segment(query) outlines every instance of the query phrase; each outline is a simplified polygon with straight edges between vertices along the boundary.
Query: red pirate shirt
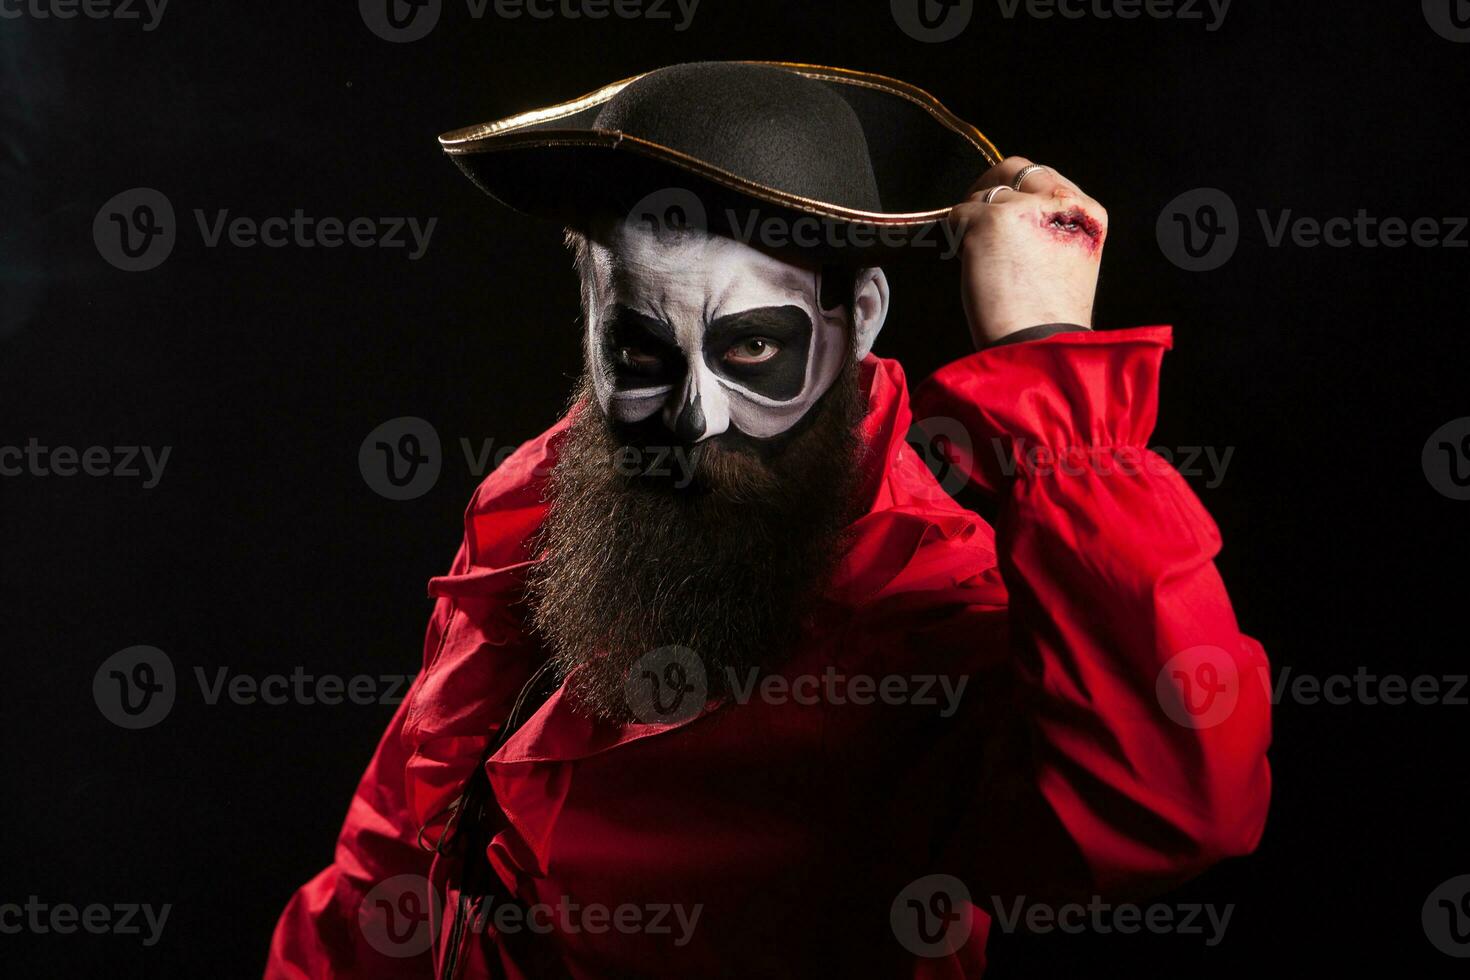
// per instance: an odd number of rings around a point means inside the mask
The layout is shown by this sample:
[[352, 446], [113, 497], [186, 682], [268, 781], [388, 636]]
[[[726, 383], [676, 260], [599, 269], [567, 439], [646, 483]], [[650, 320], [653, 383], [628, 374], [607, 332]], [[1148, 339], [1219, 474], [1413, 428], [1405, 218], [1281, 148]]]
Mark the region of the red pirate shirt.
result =
[[[1270, 715], [1262, 647], [1241, 633], [1212, 560], [1220, 545], [1216, 527], [1179, 475], [1145, 447], [1156, 417], [1158, 371], [1171, 332], [1160, 327], [1064, 334], [983, 351], [947, 366], [917, 390], [912, 409], [898, 363], [870, 356], [862, 364], [865, 514], [855, 522], [836, 573], [787, 662], [759, 677], [736, 677], [732, 694], [660, 721], [617, 725], [584, 718], [556, 691], [485, 762], [498, 822], [485, 854], [508, 899], [459, 928], [443, 904], [453, 873], [419, 845], [421, 827], [430, 840], [546, 652], [526, 633], [519, 602], [564, 421], [520, 449], [482, 483], [466, 515], [465, 539], [449, 575], [435, 579], [423, 669], [380, 744], [350, 807], [333, 864], [295, 894], [277, 926], [266, 976], [434, 976], [452, 964], [459, 977], [758, 976], [980, 976], [991, 923], [1022, 896], [1029, 902], [1153, 894], [1257, 845], [1268, 808]], [[997, 527], [957, 504], [905, 437], [917, 417], [961, 476], [998, 498]]]

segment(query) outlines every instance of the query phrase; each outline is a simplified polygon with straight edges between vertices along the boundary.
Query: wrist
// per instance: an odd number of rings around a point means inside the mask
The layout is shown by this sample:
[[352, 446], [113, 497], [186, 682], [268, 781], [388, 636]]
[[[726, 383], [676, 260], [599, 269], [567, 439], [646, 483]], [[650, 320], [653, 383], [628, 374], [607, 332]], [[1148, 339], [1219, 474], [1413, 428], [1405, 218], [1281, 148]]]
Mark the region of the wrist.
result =
[[982, 349], [1000, 342], [1010, 336], [1040, 325], [1059, 324], [1071, 324], [1090, 330], [1092, 322], [1092, 311], [1090, 305], [1085, 308], [1078, 304], [1062, 303], [1033, 306], [1019, 306], [1013, 309], [971, 317], [971, 333], [977, 349]]
[[985, 350], [1010, 344], [1041, 340], [1059, 333], [1091, 331], [1091, 327], [1076, 323], [1057, 322], [1041, 324], [1014, 330], [997, 339], [978, 346], [977, 350]]

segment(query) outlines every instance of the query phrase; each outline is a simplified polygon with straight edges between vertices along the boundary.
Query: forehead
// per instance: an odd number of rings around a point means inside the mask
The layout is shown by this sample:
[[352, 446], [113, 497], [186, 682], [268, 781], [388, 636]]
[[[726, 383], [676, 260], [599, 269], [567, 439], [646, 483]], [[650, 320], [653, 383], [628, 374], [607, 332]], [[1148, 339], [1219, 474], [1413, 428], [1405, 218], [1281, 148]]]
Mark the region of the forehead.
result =
[[815, 288], [814, 271], [775, 257], [744, 243], [696, 229], [673, 234], [656, 234], [644, 224], [619, 221], [591, 242], [591, 254], [604, 300], [667, 315], [697, 315], [708, 321], [726, 313], [757, 307], [799, 303], [810, 308]]

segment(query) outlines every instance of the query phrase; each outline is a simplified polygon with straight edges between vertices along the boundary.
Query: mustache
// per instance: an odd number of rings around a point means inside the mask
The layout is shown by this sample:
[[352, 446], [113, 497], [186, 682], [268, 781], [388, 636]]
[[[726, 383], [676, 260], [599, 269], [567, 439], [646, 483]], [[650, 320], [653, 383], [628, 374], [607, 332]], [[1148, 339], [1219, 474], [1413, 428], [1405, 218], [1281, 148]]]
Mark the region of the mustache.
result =
[[[621, 424], [603, 415], [610, 441], [568, 462], [568, 466], [590, 466], [624, 480], [629, 491], [705, 494], [737, 503], [754, 503], [778, 492], [782, 484], [782, 455], [790, 440], [752, 438], [733, 428], [726, 432], [694, 443], [674, 439], [668, 429], [655, 422]], [[585, 411], [597, 411], [595, 405], [586, 405]]]

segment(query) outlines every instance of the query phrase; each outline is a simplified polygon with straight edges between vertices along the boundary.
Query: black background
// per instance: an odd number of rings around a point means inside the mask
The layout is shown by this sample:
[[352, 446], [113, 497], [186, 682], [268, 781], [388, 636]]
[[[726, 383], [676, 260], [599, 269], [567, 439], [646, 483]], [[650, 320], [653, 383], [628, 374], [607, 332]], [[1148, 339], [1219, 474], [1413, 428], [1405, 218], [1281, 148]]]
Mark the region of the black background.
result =
[[[1218, 31], [1197, 20], [1008, 19], [985, 1], [960, 39], [926, 45], [901, 32], [884, 1], [768, 3], [704, 0], [686, 32], [663, 20], [472, 20], [462, 0], [449, 0], [436, 31], [416, 43], [390, 44], [369, 32], [353, 3], [170, 4], [154, 32], [120, 20], [1, 19], [0, 444], [173, 446], [163, 479], [1, 477], [3, 808], [0, 901], [173, 903], [160, 943], [145, 949], [137, 936], [0, 936], [7, 975], [258, 975], [274, 921], [293, 889], [329, 862], [345, 804], [392, 707], [205, 704], [194, 671], [410, 674], [419, 664], [427, 578], [447, 568], [474, 484], [457, 440], [511, 446], [540, 432], [558, 415], [578, 366], [575, 283], [557, 229], [500, 209], [462, 180], [434, 142], [438, 132], [575, 96], [615, 79], [679, 60], [765, 58], [833, 64], [899, 76], [933, 92], [1001, 147], [1056, 166], [1108, 206], [1113, 219], [1096, 316], [1100, 327], [1174, 323], [1177, 349], [1166, 358], [1158, 445], [1235, 448], [1223, 483], [1192, 479], [1227, 542], [1219, 561], [1243, 626], [1293, 673], [1464, 673], [1465, 548], [1470, 508], [1433, 490], [1419, 461], [1430, 432], [1469, 413], [1466, 250], [1268, 247], [1255, 215], [1444, 217], [1470, 214], [1461, 138], [1470, 47], [1437, 36], [1417, 4], [1235, 3]], [[1426, 940], [1419, 909], [1435, 885], [1470, 870], [1464, 819], [1466, 706], [1304, 705], [1284, 701], [1275, 716], [1273, 813], [1259, 853], [1212, 870], [1173, 899], [1236, 905], [1224, 943], [1209, 949], [1199, 936], [997, 937], [991, 977], [1209, 975], [1391, 963], [1402, 976], [1448, 975], [1458, 965]], [[438, 218], [427, 255], [409, 262], [404, 249], [205, 248], [193, 209], [237, 215]], [[894, 274], [894, 307], [877, 353], [902, 360], [912, 381], [969, 349], [953, 263]], [[408, 503], [378, 497], [358, 472], [357, 447], [375, 425], [404, 414], [430, 419], [445, 442], [444, 472], [432, 492]], [[110, 653], [138, 643], [166, 650], [180, 673], [179, 703], [158, 727], [124, 732], [92, 702], [92, 674]], [[104, 263], [92, 239], [93, 215], [115, 193], [141, 185], [163, 191], [179, 214], [179, 244], [160, 268], [129, 274]], [[1225, 189], [1243, 215], [1240, 250], [1218, 271], [1191, 274], [1168, 262], [1154, 235], [1161, 208], [1196, 186]]]

